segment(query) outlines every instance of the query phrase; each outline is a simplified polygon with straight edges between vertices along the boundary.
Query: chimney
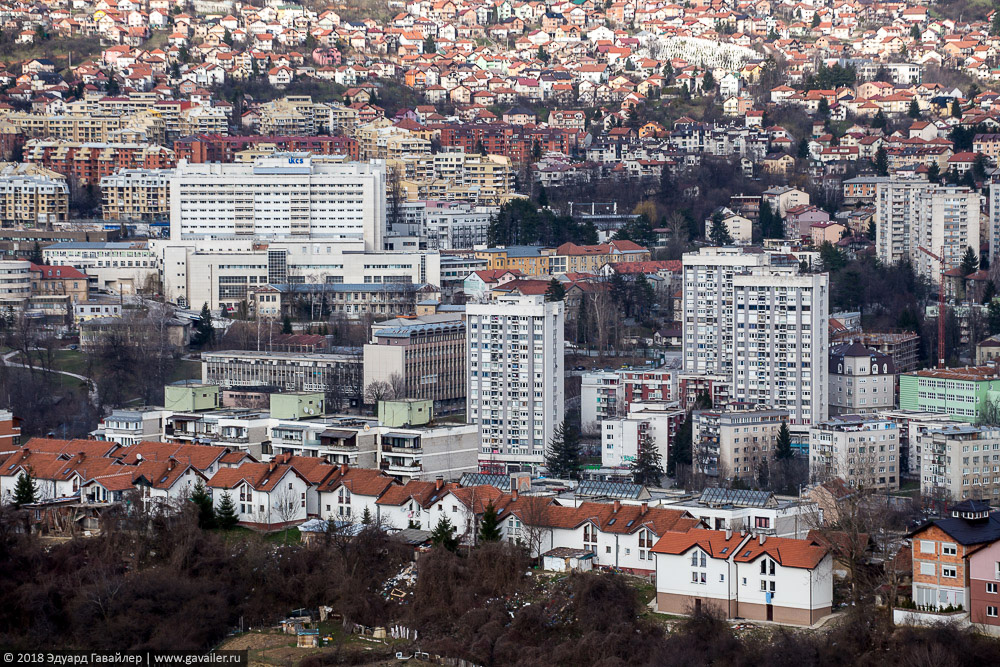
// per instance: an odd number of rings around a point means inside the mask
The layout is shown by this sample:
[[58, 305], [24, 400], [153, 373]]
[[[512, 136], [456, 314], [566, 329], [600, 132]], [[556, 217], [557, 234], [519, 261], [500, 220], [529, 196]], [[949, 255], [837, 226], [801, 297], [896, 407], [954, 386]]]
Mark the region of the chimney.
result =
[[435, 483], [435, 489], [439, 491], [443, 488], [444, 484], [444, 482], [443, 477], [438, 477], [436, 478]]
[[763, 546], [765, 543], [766, 539], [766, 535], [760, 533], [759, 538], [759, 545]]
[[175, 467], [177, 463], [177, 460], [172, 456], [168, 458], [168, 463], [167, 472], [172, 471]]
[[346, 463], [342, 463], [340, 466], [340, 472], [342, 475], [346, 475], [350, 466]]
[[640, 516], [642, 516], [646, 514], [648, 510], [648, 503], [644, 501], [641, 505]]
[[273, 459], [269, 464], [268, 468], [269, 472], [273, 472], [277, 466], [277, 462]]
[[733, 534], [732, 530], [731, 528], [727, 528], [725, 532], [726, 539], [727, 541], [731, 539]]
[[621, 503], [619, 500], [615, 500], [613, 504], [613, 513], [617, 514], [621, 508]]
[[513, 501], [517, 501], [518, 497], [518, 490], [516, 487], [511, 489], [511, 500]]

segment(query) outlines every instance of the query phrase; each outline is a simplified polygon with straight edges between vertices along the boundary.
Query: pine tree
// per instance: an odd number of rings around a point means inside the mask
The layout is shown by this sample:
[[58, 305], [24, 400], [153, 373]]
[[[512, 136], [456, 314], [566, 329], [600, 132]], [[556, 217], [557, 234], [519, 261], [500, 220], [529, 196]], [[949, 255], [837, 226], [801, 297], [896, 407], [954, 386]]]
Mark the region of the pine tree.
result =
[[693, 440], [692, 417], [689, 411], [684, 421], [679, 427], [676, 433], [673, 445], [668, 451], [667, 474], [671, 476], [676, 476], [678, 465], [690, 465], [692, 461]]
[[200, 528], [205, 529], [210, 529], [215, 527], [216, 523], [214, 510], [211, 496], [210, 496], [203, 480], [199, 478], [193, 490], [190, 500], [197, 507], [198, 513], [198, 523]]
[[480, 524], [479, 537], [479, 542], [499, 542], [501, 539], [501, 530], [498, 515], [492, 501], [489, 501], [486, 507]]
[[552, 278], [550, 281], [545, 293], [545, 300], [550, 302], [563, 301], [565, 297], [565, 289], [561, 282], [557, 278]]
[[807, 138], [803, 137], [800, 141], [798, 147], [797, 153], [797, 157], [801, 159], [805, 159], [809, 158], [809, 142]]
[[200, 317], [195, 326], [195, 334], [191, 342], [197, 346], [211, 345], [214, 340], [215, 332], [212, 320], [212, 314], [206, 301], [201, 310]]
[[979, 264], [979, 260], [975, 252], [971, 246], [968, 246], [963, 256], [960, 267], [962, 272], [962, 276], [965, 277], [975, 272], [978, 268]]
[[29, 256], [29, 261], [37, 265], [40, 265], [44, 263], [43, 253], [38, 241], [35, 241], [30, 255]]
[[[540, 185], [538, 195], [538, 204], [540, 208], [545, 208], [549, 206], [549, 201], [546, 188], [542, 185]], [[536, 147], [540, 145], [536, 143]]]
[[983, 297], [983, 304], [990, 304], [993, 300], [996, 295], [996, 286], [993, 280], [991, 279], [987, 281], [987, 282], [984, 288]]
[[867, 230], [867, 236], [870, 241], [875, 242], [877, 238], [877, 227], [874, 219], [869, 222]]
[[884, 129], [887, 124], [887, 120], [884, 113], [881, 107], [874, 118], [872, 122], [872, 127], [876, 129]]
[[292, 334], [293, 330], [292, 323], [289, 315], [285, 314], [283, 318], [281, 334]]
[[636, 458], [631, 467], [631, 472], [634, 484], [642, 485], [658, 485], [663, 474], [663, 469], [661, 456], [658, 449], [650, 443], [639, 446]]
[[563, 479], [574, 479], [582, 467], [579, 435], [576, 430], [566, 419], [556, 427], [546, 453], [545, 460], [547, 471], [550, 476]]
[[880, 145], [875, 154], [874, 165], [876, 173], [880, 176], [887, 176], [889, 167], [888, 162], [888, 156], [884, 147]]
[[362, 524], [368, 526], [373, 524], [373, 518], [370, 511], [368, 507], [366, 506], [363, 511], [361, 521]]
[[234, 501], [228, 489], [225, 489], [219, 503], [216, 513], [216, 525], [223, 530], [230, 530], [236, 527], [239, 521]]
[[915, 98], [911, 100], [908, 111], [908, 116], [913, 119], [918, 120], [921, 118], [921, 113], [920, 109], [919, 104]]
[[13, 504], [17, 510], [24, 505], [33, 503], [37, 501], [37, 489], [32, 476], [29, 472], [22, 472], [17, 479], [14, 491]]
[[829, 103], [826, 97], [822, 97], [819, 102], [817, 107], [819, 115], [823, 117], [828, 117], [830, 113]]
[[791, 438], [787, 423], [783, 422], [779, 430], [775, 448], [775, 459], [780, 461], [793, 459], [794, 455], [791, 444]]
[[457, 549], [459, 542], [458, 538], [454, 534], [456, 528], [452, 525], [447, 517], [443, 515], [436, 524], [431, 534], [430, 539], [435, 546], [439, 546], [453, 552]]
[[426, 54], [432, 54], [436, 53], [436, 44], [434, 39], [432, 35], [428, 35], [424, 41], [423, 52]]
[[712, 216], [709, 234], [709, 238], [714, 246], [722, 246], [733, 245], [734, 241], [729, 231], [724, 222], [721, 214], [717, 212]]

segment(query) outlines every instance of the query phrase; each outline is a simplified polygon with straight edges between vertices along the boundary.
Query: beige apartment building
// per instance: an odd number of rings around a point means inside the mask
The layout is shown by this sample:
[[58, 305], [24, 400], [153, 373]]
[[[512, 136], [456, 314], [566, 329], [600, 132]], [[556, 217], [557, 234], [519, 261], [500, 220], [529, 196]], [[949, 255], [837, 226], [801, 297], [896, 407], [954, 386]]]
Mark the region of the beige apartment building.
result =
[[48, 169], [33, 164], [15, 163], [0, 163], [0, 221], [5, 226], [47, 224], [66, 221], [68, 216], [69, 190], [64, 176]]
[[364, 381], [366, 386], [375, 381], [399, 384], [404, 388], [404, 395], [395, 398], [434, 400], [434, 414], [464, 410], [466, 391], [465, 364], [465, 323], [460, 313], [445, 313], [389, 320], [373, 326], [371, 343], [364, 346]]
[[169, 218], [169, 182], [173, 171], [168, 169], [123, 169], [113, 175], [102, 177], [100, 184], [103, 198], [102, 215], [105, 220], [135, 220], [150, 221]]
[[371, 123], [357, 129], [354, 136], [359, 145], [360, 160], [379, 159], [397, 159], [407, 155], [431, 155], [431, 145], [430, 141], [406, 130], [392, 125], [389, 121], [385, 120]]
[[84, 113], [78, 114], [51, 115], [22, 112], [12, 112], [2, 116], [3, 120], [20, 129], [26, 136], [85, 143], [131, 140], [139, 140], [160, 143], [164, 141], [165, 123], [158, 113], [150, 111], [144, 111], [130, 115], [104, 115]]
[[814, 482], [822, 482], [835, 477], [845, 480], [850, 486], [891, 490], [899, 488], [901, 470], [899, 425], [891, 420], [868, 416], [843, 415], [813, 425], [809, 432], [810, 477]]
[[468, 154], [461, 149], [450, 148], [432, 155], [421, 152], [417, 154], [409, 153], [387, 158], [387, 170], [397, 170], [406, 199], [412, 201], [428, 199], [437, 199], [446, 201], [463, 200], [474, 201], [479, 204], [497, 204], [511, 196], [514, 182], [514, 170], [507, 156]]
[[755, 479], [765, 472], [773, 463], [780, 426], [789, 421], [789, 412], [785, 410], [764, 410], [703, 410], [693, 412], [692, 436], [693, 448], [693, 464], [697, 472], [727, 480], [738, 479]]
[[329, 106], [314, 102], [310, 96], [287, 96], [260, 106], [257, 110], [258, 116], [258, 127], [260, 134], [280, 136], [311, 136], [328, 127], [330, 118]]
[[179, 131], [182, 136], [205, 134], [214, 134], [225, 135], [229, 134], [229, 118], [222, 107], [203, 106], [194, 106], [181, 111], [179, 118]]

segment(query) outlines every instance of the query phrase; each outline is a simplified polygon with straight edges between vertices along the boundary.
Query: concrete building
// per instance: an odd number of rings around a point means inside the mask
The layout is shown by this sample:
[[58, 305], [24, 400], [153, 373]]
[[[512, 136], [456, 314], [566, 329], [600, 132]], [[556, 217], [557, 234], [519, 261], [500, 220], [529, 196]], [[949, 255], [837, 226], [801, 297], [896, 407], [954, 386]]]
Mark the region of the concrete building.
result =
[[247, 237], [236, 240], [198, 240], [192, 241], [152, 240], [149, 244], [162, 268], [163, 292], [168, 300], [197, 307], [207, 302], [212, 310], [222, 307], [235, 308], [249, 296], [249, 290], [267, 285], [309, 284], [316, 285], [364, 284], [373, 286], [387, 283], [438, 284], [440, 280], [440, 255], [435, 252], [365, 252], [360, 241], [348, 242], [308, 237], [263, 241]]
[[841, 416], [813, 425], [809, 431], [810, 476], [812, 480], [821, 482], [838, 476], [851, 486], [894, 490], [899, 488], [901, 469], [899, 427], [895, 422], [877, 417]]
[[105, 220], [129, 220], [150, 221], [167, 219], [170, 210], [169, 187], [172, 170], [166, 169], [123, 169], [112, 175], [102, 177], [100, 183], [102, 198], [102, 215]]
[[789, 422], [789, 412], [782, 410], [755, 409], [751, 410], [697, 410], [692, 413], [692, 462], [696, 472], [726, 480], [742, 479], [751, 480], [758, 479], [765, 469], [773, 464], [778, 435], [782, 424]]
[[581, 375], [581, 420], [582, 430], [587, 433], [598, 431], [602, 421], [622, 416], [625, 412], [623, 387], [620, 374], [616, 371], [595, 371]]
[[876, 248], [879, 259], [886, 263], [896, 263], [906, 260], [912, 262], [918, 273], [935, 283], [939, 281], [940, 263], [920, 248], [940, 256], [942, 252], [947, 269], [960, 264], [967, 247], [980, 248], [980, 214], [982, 196], [966, 187], [941, 185], [919, 180], [889, 179], [876, 184]]
[[482, 439], [479, 467], [485, 472], [511, 472], [536, 470], [542, 465], [546, 448], [564, 415], [564, 305], [560, 302], [546, 302], [542, 296], [505, 296], [492, 303], [467, 305], [468, 376], [467, 420], [479, 426]]
[[115, 242], [66, 241], [52, 244], [43, 249], [43, 257], [47, 263], [71, 266], [84, 272], [95, 287], [130, 294], [134, 294], [151, 286], [158, 287], [160, 283], [158, 260], [145, 241]]
[[636, 403], [625, 417], [601, 421], [601, 463], [603, 468], [616, 469], [620, 475], [629, 475], [628, 470], [636, 460], [640, 451], [646, 448], [656, 449], [665, 471], [670, 449], [673, 444], [675, 434], [686, 417], [686, 411], [663, 404], [642, 404]]
[[202, 353], [202, 382], [217, 385], [223, 388], [268, 386], [288, 391], [321, 391], [329, 393], [337, 390], [355, 406], [360, 401], [363, 360], [361, 354], [317, 354], [282, 352], [265, 352], [232, 350], [206, 352]]
[[1000, 395], [1000, 369], [995, 365], [980, 366], [946, 369], [927, 369], [901, 375], [899, 379], [900, 409], [948, 414], [952, 420], [976, 423], [981, 421], [986, 411], [996, 411]]
[[682, 299], [683, 319], [683, 367], [685, 372], [714, 373], [731, 376], [733, 368], [734, 334], [734, 311], [731, 298], [734, 276], [748, 272], [751, 268], [767, 266], [768, 256], [762, 253], [748, 253], [739, 248], [725, 248], [711, 247], [702, 249], [697, 253], [686, 253], [683, 257], [683, 295]]
[[744, 531], [770, 537], [782, 537], [798, 539], [805, 539], [811, 530], [822, 523], [818, 505], [803, 498], [778, 496], [771, 492], [717, 487], [708, 487], [699, 494], [687, 495], [678, 499], [665, 499], [660, 506], [665, 508], [683, 510], [702, 521], [706, 527], [718, 530]]
[[0, 163], [0, 223], [7, 226], [13, 225], [44, 226], [52, 223], [66, 221], [68, 217], [69, 189], [64, 175], [33, 164], [15, 163]]
[[25, 257], [34, 251], [36, 245], [43, 249], [57, 242], [79, 241], [102, 242], [114, 241], [120, 237], [120, 229], [105, 229], [103, 224], [87, 223], [60, 223], [49, 229], [42, 229], [28, 225], [19, 225], [11, 227], [0, 227], [0, 258], [9, 259]]
[[32, 263], [22, 260], [5, 260], [0, 262], [0, 308], [19, 308], [31, 295], [32, 286], [30, 269]]
[[385, 227], [385, 170], [382, 162], [331, 162], [307, 153], [279, 153], [247, 163], [179, 163], [170, 180], [170, 208], [171, 240], [202, 239], [251, 238], [256, 240], [289, 237], [320, 239], [324, 242], [362, 240], [367, 251], [381, 250]]
[[951, 501], [957, 501], [971, 498], [996, 502], [1000, 501], [1000, 428], [993, 426], [975, 426], [967, 424], [940, 424], [921, 424], [914, 430], [913, 438], [920, 446], [920, 480], [922, 497]]
[[831, 347], [829, 357], [829, 415], [834, 416], [848, 414], [870, 414], [894, 408], [896, 395], [895, 389], [897, 376], [894, 363], [890, 357], [857, 343], [843, 343]]
[[480, 442], [479, 430], [474, 424], [416, 428], [397, 428], [379, 427], [377, 440], [378, 467], [386, 474], [404, 484], [412, 480], [433, 481], [437, 478], [458, 479], [464, 474], [477, 471], [479, 464]]
[[827, 366], [829, 299], [828, 274], [799, 274], [797, 269], [772, 269], [733, 276], [734, 328], [731, 333], [733, 342], [733, 399], [788, 410], [791, 424], [814, 424], [826, 418], [828, 407], [828, 379]]
[[378, 380], [393, 385], [396, 376], [403, 387], [404, 395], [395, 397], [433, 400], [435, 415], [465, 409], [466, 391], [466, 326], [462, 314], [444, 313], [403, 319], [393, 319], [373, 325], [371, 342], [364, 346], [364, 387]]

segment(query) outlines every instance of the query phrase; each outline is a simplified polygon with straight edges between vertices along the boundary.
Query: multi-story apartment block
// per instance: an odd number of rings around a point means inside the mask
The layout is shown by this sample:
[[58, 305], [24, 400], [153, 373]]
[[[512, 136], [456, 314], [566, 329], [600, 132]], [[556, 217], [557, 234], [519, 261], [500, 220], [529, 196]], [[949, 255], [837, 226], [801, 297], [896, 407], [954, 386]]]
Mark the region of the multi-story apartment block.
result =
[[42, 229], [32, 226], [20, 225], [12, 227], [0, 227], [0, 257], [13, 258], [26, 256], [34, 251], [36, 244], [43, 249], [57, 242], [72, 241], [84, 241], [101, 242], [114, 241], [120, 237], [120, 229], [104, 229], [104, 224], [84, 223], [66, 223], [57, 225], [52, 229]]
[[630, 467], [636, 460], [642, 450], [650, 448], [657, 452], [664, 467], [668, 459], [670, 449], [673, 445], [675, 434], [686, 417], [685, 411], [661, 403], [641, 404], [636, 403], [625, 417], [601, 421], [601, 459], [602, 467], [616, 470], [627, 475]]
[[48, 169], [31, 164], [0, 163], [0, 223], [5, 226], [22, 225], [46, 225], [67, 220], [68, 214], [69, 191], [65, 176]]
[[549, 259], [549, 271], [554, 274], [567, 273], [598, 273], [602, 267], [609, 263], [643, 261], [648, 261], [650, 257], [649, 250], [629, 241], [610, 241], [605, 244], [582, 246], [568, 242], [561, 245], [551, 252]]
[[[393, 236], [416, 237], [419, 241], [420, 247], [430, 250], [470, 249], [487, 244], [490, 219], [498, 209], [494, 207], [476, 206], [468, 202], [432, 200], [406, 201], [402, 205], [403, 222], [398, 229], [394, 227], [385, 241], [386, 247], [394, 242]], [[468, 275], [468, 271], [462, 278]]]
[[31, 296], [31, 263], [23, 260], [2, 260], [0, 264], [0, 308], [18, 308]]
[[766, 266], [769, 257], [762, 253], [745, 253], [741, 248], [703, 248], [699, 253], [686, 253], [683, 258], [683, 366], [685, 372], [710, 373], [731, 376], [733, 368], [733, 352], [735, 348], [733, 286], [734, 276], [747, 272], [752, 268]]
[[385, 229], [385, 172], [382, 163], [361, 163], [331, 164], [309, 154], [287, 153], [258, 159], [253, 163], [213, 164], [191, 164], [181, 161], [170, 180], [171, 240], [198, 239], [301, 237], [328, 241], [364, 239], [366, 250], [380, 250]]
[[829, 305], [828, 274], [797, 274], [797, 269], [773, 269], [733, 276], [734, 321], [733, 338], [733, 397], [738, 400], [789, 410], [792, 424], [815, 424], [827, 417], [828, 368], [827, 361]]
[[187, 136], [199, 134], [228, 134], [229, 128], [229, 118], [224, 108], [204, 105], [198, 105], [182, 110], [179, 116], [179, 132], [181, 136]]
[[790, 414], [784, 410], [755, 409], [751, 410], [697, 410], [692, 413], [692, 460], [695, 470], [700, 473], [717, 477], [722, 480], [746, 479], [751, 480], [759, 478], [773, 464], [778, 435], [782, 424], [788, 424]]
[[480, 468], [485, 471], [514, 472], [522, 470], [537, 470], [543, 463], [546, 449], [564, 415], [564, 305], [560, 302], [546, 302], [542, 296], [505, 296], [492, 303], [467, 305], [468, 376], [467, 420], [479, 426], [482, 437]]
[[997, 409], [996, 391], [1000, 391], [1000, 367], [991, 365], [946, 369], [928, 369], [900, 375], [899, 382], [900, 409], [932, 412], [949, 415], [952, 420], [976, 423], [981, 422], [985, 411]]
[[220, 279], [218, 298], [228, 305], [246, 299], [254, 313], [264, 318], [277, 319], [287, 316], [324, 320], [340, 314], [350, 319], [357, 319], [367, 316], [382, 318], [415, 315], [418, 302], [437, 299], [440, 294], [435, 286], [424, 283], [390, 282], [381, 284], [367, 283], [308, 283], [255, 285], [238, 275]]
[[829, 375], [830, 379], [829, 400], [829, 414], [833, 416], [844, 414], [868, 414], [895, 407], [895, 389], [897, 376], [894, 363], [889, 356], [866, 347], [858, 343], [843, 343], [831, 347], [829, 358]]
[[39, 296], [65, 296], [71, 304], [81, 303], [87, 300], [88, 292], [88, 280], [87, 276], [71, 266], [41, 265], [32, 264], [30, 271], [33, 298]]
[[276, 136], [252, 135], [224, 136], [217, 134], [202, 134], [174, 140], [173, 147], [177, 160], [185, 160], [189, 163], [220, 162], [235, 162], [237, 154], [248, 149], [256, 148], [273, 152], [308, 152], [314, 155], [343, 155], [353, 160], [357, 160], [359, 156], [358, 145], [354, 139], [344, 136]]
[[892, 421], [875, 417], [851, 416], [845, 415], [814, 424], [809, 431], [810, 477], [815, 481], [823, 481], [836, 477], [843, 479], [852, 487], [878, 488], [890, 490], [899, 489], [901, 470], [899, 439], [899, 425]]
[[169, 214], [169, 187], [172, 170], [165, 170], [124, 169], [113, 175], [101, 178], [100, 184], [103, 201], [102, 206], [102, 215], [105, 220], [133, 220], [150, 221], [166, 219]]
[[920, 450], [920, 469], [921, 492], [924, 497], [955, 501], [971, 498], [1000, 501], [1000, 428], [985, 426], [981, 427], [964, 424], [953, 424], [943, 425], [939, 424], [921, 424], [911, 433], [911, 448], [914, 440]]
[[466, 325], [460, 313], [448, 313], [389, 320], [373, 325], [371, 343], [364, 345], [364, 383], [366, 387], [376, 380], [392, 384], [395, 375], [404, 386], [404, 394], [395, 398], [433, 399], [435, 415], [465, 408], [466, 392]]
[[206, 352], [202, 354], [202, 381], [207, 384], [214, 384], [224, 388], [243, 387], [273, 387], [291, 391], [339, 391], [355, 405], [361, 400], [363, 371], [363, 357], [359, 354], [319, 354], [241, 351], [233, 350]]
[[313, 102], [310, 96], [288, 96], [262, 105], [257, 110], [259, 117], [259, 131], [265, 135], [312, 135], [317, 134], [318, 130], [327, 128], [330, 120], [329, 106]]
[[581, 375], [581, 424], [584, 432], [597, 432], [602, 421], [621, 416], [625, 413], [623, 391], [620, 374], [616, 371], [595, 371]]
[[890, 179], [877, 184], [876, 207], [876, 247], [879, 258], [885, 263], [912, 262], [918, 273], [936, 282], [940, 279], [940, 262], [927, 252], [943, 257], [947, 269], [959, 265], [968, 246], [978, 250], [980, 243], [980, 224], [981, 196], [967, 187], [939, 185], [925, 181]]
[[165, 123], [157, 114], [145, 112], [128, 115], [102, 115], [98, 113], [87, 113], [60, 115], [39, 114], [14, 112], [4, 115], [3, 120], [19, 128], [25, 136], [56, 139], [83, 143], [125, 140], [159, 143], [164, 140]]
[[947, 414], [899, 409], [879, 411], [878, 416], [883, 419], [887, 419], [898, 424], [901, 456], [901, 472], [915, 479], [921, 475], [922, 465], [922, 449], [921, 436], [926, 428], [947, 426], [953, 423]]
[[66, 176], [70, 181], [82, 185], [97, 185], [102, 177], [114, 174], [123, 169], [164, 169], [173, 167], [175, 163], [173, 151], [156, 144], [116, 142], [75, 142], [32, 139], [25, 143], [23, 155], [24, 162], [36, 164]]

